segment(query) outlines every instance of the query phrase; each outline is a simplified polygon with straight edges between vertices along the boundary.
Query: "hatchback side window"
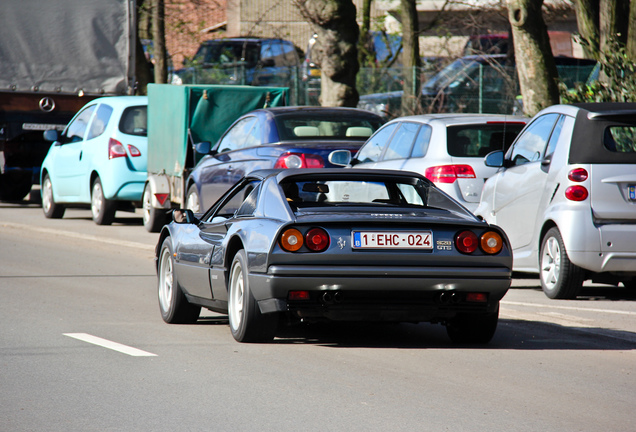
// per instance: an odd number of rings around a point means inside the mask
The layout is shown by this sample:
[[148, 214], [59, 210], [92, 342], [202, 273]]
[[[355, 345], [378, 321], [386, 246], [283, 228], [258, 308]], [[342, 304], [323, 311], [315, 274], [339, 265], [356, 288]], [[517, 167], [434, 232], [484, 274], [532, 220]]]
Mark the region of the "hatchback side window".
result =
[[507, 159], [512, 161], [513, 165], [521, 165], [530, 162], [538, 161], [542, 156], [559, 115], [554, 113], [544, 115], [532, 122], [518, 138], [514, 145], [509, 151]]
[[91, 105], [79, 113], [75, 119], [69, 124], [64, 135], [65, 135], [64, 142], [77, 142], [83, 140], [86, 132], [87, 127], [96, 105]]
[[399, 127], [387, 148], [384, 155], [383, 160], [387, 160], [406, 159], [410, 155], [414, 140], [419, 130], [420, 126], [419, 124], [408, 122], [402, 122]]
[[425, 156], [427, 152], [432, 132], [432, 128], [428, 125], [422, 125], [417, 136], [412, 150], [411, 157], [417, 158]]
[[96, 114], [91, 124], [87, 138], [87, 140], [98, 137], [104, 132], [113, 111], [113, 108], [105, 104], [101, 104], [97, 110]]
[[237, 122], [226, 134], [222, 139], [218, 146], [219, 152], [224, 152], [236, 150], [243, 148], [247, 146], [247, 139], [256, 121], [256, 117], [247, 117]]
[[371, 162], [377, 162], [399, 123], [392, 123], [385, 126], [379, 130], [376, 134], [372, 136], [360, 150], [356, 158], [360, 163]]
[[560, 117], [551, 135], [546, 151], [544, 158], [549, 158], [554, 152], [565, 120], [565, 116], [560, 116]]

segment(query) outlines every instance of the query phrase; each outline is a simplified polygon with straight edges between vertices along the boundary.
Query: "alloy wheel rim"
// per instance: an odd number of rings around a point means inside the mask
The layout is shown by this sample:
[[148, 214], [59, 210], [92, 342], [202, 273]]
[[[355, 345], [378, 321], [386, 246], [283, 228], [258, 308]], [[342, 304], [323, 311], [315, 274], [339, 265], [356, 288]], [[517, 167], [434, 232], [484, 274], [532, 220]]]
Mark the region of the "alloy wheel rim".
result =
[[162, 253], [161, 258], [161, 269], [159, 287], [159, 300], [163, 311], [168, 311], [171, 305], [173, 286], [173, 279], [172, 262], [170, 258], [170, 252], [168, 248], [165, 248]]
[[241, 324], [243, 313], [244, 280], [241, 266], [239, 262], [236, 262], [232, 269], [231, 278], [231, 292], [229, 310], [229, 318], [230, 324], [233, 330], [237, 330]]
[[103, 195], [100, 183], [96, 183], [93, 188], [93, 192], [91, 202], [91, 209], [94, 216], [96, 219], [102, 211], [103, 201]]
[[149, 194], [146, 189], [143, 195], [143, 209], [142, 213], [143, 221], [144, 225], [148, 224], [148, 223], [150, 219], [150, 212], [151, 202]]
[[549, 289], [553, 289], [557, 284], [559, 280], [560, 265], [561, 257], [559, 244], [556, 238], [550, 237], [546, 242], [546, 244], [542, 258], [542, 269], [541, 273], [544, 284]]
[[43, 208], [45, 212], [49, 212], [52, 205], [52, 188], [51, 183], [49, 178], [47, 177], [44, 183], [44, 192], [42, 202]]

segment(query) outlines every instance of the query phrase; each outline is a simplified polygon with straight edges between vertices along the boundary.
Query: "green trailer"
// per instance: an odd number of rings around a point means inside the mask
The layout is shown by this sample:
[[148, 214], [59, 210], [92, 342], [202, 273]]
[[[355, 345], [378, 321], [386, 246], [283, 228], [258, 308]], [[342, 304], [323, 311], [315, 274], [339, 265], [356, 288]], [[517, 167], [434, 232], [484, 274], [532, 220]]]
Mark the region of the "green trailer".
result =
[[152, 233], [158, 231], [164, 223], [170, 210], [184, 206], [185, 183], [191, 170], [202, 155], [195, 152], [194, 147], [197, 143], [204, 142], [216, 143], [228, 127], [240, 116], [258, 108], [287, 105], [288, 88], [243, 86], [150, 84], [148, 88], [148, 176], [143, 195], [143, 220], [145, 228]]

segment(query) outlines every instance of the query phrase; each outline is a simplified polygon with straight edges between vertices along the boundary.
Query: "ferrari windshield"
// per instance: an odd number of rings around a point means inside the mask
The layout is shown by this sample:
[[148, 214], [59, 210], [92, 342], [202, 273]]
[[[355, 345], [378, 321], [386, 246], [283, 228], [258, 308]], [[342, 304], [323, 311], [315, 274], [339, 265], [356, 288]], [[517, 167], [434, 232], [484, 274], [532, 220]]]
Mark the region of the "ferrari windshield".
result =
[[312, 181], [284, 181], [281, 185], [286, 198], [292, 207], [299, 208], [309, 207], [316, 208], [322, 207], [329, 208], [336, 206], [348, 206], [403, 207], [414, 209], [425, 209], [436, 208], [464, 214], [468, 212], [451, 198], [431, 184], [415, 179], [411, 182], [389, 181], [339, 180], [321, 180]]

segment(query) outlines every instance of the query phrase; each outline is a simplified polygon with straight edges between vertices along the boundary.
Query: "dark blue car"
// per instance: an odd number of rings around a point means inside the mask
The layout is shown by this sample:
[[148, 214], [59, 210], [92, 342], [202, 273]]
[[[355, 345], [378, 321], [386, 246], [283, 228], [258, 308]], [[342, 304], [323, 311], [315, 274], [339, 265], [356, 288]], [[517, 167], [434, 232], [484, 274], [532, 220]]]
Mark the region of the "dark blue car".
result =
[[335, 167], [329, 156], [335, 150], [350, 150], [354, 155], [370, 135], [384, 123], [383, 117], [368, 111], [352, 108], [333, 107], [277, 107], [255, 110], [241, 117], [233, 123], [215, 145], [211, 148], [205, 143], [198, 145], [197, 152], [206, 154], [195, 167], [187, 180], [186, 189], [186, 207], [196, 212], [209, 207], [233, 185], [246, 174], [259, 169], [280, 168], [312, 168]]

